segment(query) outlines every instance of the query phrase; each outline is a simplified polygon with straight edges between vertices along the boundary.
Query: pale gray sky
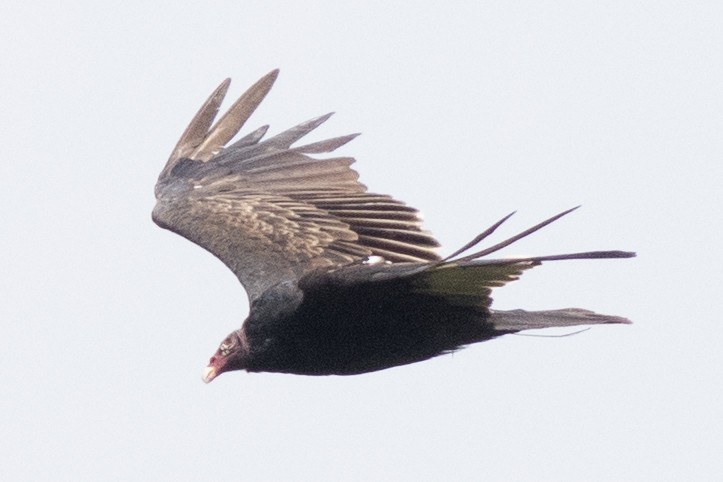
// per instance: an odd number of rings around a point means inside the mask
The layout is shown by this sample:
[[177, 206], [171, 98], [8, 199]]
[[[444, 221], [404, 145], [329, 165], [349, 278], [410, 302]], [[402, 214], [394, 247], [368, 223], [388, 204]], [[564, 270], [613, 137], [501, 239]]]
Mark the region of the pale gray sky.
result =
[[[719, 2], [388, 2], [117, 2], [9, 2], [0, 13], [0, 109], [2, 204], [0, 336], [0, 480], [254, 480], [460, 480], [714, 480], [723, 472], [722, 338], [723, 198], [723, 5]], [[338, 113], [310, 140], [362, 131], [342, 152], [357, 157], [362, 180], [375, 191], [391, 193], [424, 211], [426, 223], [450, 252], [509, 211], [519, 210], [503, 234], [511, 234], [566, 208], [582, 203], [582, 209], [509, 249], [506, 254], [546, 254], [597, 249], [636, 249], [638, 259], [547, 264], [496, 293], [496, 306], [504, 308], [582, 307], [632, 318], [633, 326], [598, 327], [576, 336], [555, 339], [510, 336], [431, 361], [362, 376], [317, 378], [232, 372], [205, 386], [200, 371], [223, 337], [246, 317], [246, 297], [232, 274], [210, 254], [150, 222], [155, 178], [191, 116], [222, 78], [233, 77], [230, 96], [236, 96], [260, 76], [278, 66], [281, 78], [248, 127], [271, 123], [273, 133], [330, 110]]]

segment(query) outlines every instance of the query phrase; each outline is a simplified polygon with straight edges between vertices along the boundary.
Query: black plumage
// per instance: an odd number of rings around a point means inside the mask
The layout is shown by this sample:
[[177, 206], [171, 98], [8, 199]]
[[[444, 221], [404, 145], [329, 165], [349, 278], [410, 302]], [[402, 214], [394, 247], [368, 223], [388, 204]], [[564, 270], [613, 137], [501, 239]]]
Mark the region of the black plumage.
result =
[[228, 79], [209, 97], [180, 139], [158, 179], [153, 219], [159, 226], [174, 231], [213, 253], [236, 274], [250, 297], [250, 314], [243, 324], [223, 341], [203, 374], [206, 382], [223, 372], [240, 369], [315, 375], [364, 373], [424, 360], [477, 342], [526, 329], [606, 323], [629, 323], [626, 319], [573, 308], [538, 312], [492, 310], [491, 290], [519, 277], [525, 270], [551, 260], [632, 257], [633, 252], [605, 251], [516, 259], [481, 259], [571, 212], [566, 211], [492, 247], [465, 255], [494, 231], [510, 216], [502, 219], [444, 261], [437, 255], [438, 242], [423, 229], [416, 210], [389, 196], [367, 192], [350, 165], [355, 161], [349, 157], [316, 158], [312, 155], [331, 152], [353, 139], [356, 135], [343, 136], [294, 148], [293, 144], [330, 117], [320, 116], [263, 141], [267, 125], [229, 144], [271, 88], [279, 72], [274, 70], [248, 89], [217, 123], [211, 126], [230, 83]]

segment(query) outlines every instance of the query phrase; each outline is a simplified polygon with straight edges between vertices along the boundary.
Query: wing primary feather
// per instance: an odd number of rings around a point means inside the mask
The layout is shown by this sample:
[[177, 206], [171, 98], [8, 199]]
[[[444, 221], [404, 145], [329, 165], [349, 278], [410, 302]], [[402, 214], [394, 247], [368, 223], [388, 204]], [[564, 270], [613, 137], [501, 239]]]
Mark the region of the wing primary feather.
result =
[[205, 162], [211, 159], [228, 142], [235, 136], [271, 89], [279, 73], [278, 68], [263, 77], [248, 89], [229, 109], [210, 130], [204, 140], [191, 154], [191, 158]]
[[[279, 162], [275, 159], [265, 159], [266, 162], [262, 163], [249, 161], [245, 166], [245, 171], [251, 173], [255, 176], [265, 176], [276, 175], [283, 179], [300, 176], [308, 176], [312, 174], [325, 174], [335, 170], [349, 172], [349, 167], [353, 162], [353, 158], [343, 158], [343, 157], [324, 159], [316, 159], [310, 158], [296, 153], [295, 157]], [[276, 156], [281, 157], [286, 153], [280, 153]]]
[[265, 125], [258, 128], [252, 132], [246, 135], [227, 147], [226, 151], [239, 149], [253, 145], [257, 144], [260, 140], [265, 135], [269, 128], [269, 125]]
[[516, 213], [514, 211], [507, 215], [497, 222], [478, 235], [473, 239], [469, 242], [439, 262], [443, 263], [452, 259], [468, 250], [477, 245], [486, 238], [493, 233], [500, 226], [512, 216]]
[[534, 257], [529, 259], [536, 262], [559, 260], [588, 259], [602, 259], [625, 258], [629, 258], [636, 257], [636, 253], [632, 252], [617, 250], [612, 250], [608, 251], [596, 251], [588, 252], [572, 253], [557, 255], [551, 255]]
[[[488, 248], [484, 249], [454, 260], [456, 262], [463, 262], [473, 260], [495, 252], [533, 233], [575, 210], [581, 206], [577, 206], [560, 213], [522, 232]], [[508, 216], [496, 224], [498, 225], [505, 221], [510, 215]], [[494, 224], [492, 228], [497, 228]], [[466, 251], [468, 248], [461, 251]]]
[[294, 148], [293, 150], [300, 153], [309, 154], [315, 154], [331, 152], [346, 144], [361, 134], [355, 133], [321, 141]]
[[262, 144], [279, 149], [287, 149], [295, 142], [309, 133], [328, 120], [333, 114], [333, 112], [306, 121], [276, 135], [264, 141]]
[[230, 78], [226, 78], [214, 91], [207, 99], [202, 106], [197, 112], [187, 127], [174, 148], [169, 158], [169, 161], [162, 172], [161, 177], [169, 173], [179, 159], [189, 156], [192, 151], [202, 142], [219, 110], [221, 104], [228, 90], [231, 80]]

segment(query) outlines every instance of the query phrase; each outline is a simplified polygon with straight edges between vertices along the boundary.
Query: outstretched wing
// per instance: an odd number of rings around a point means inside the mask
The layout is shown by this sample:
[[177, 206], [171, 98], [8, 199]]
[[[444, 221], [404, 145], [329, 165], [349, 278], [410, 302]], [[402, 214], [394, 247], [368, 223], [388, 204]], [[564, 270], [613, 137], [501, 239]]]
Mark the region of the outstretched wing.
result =
[[392, 291], [391, 285], [399, 286], [400, 282], [409, 288], [408, 296], [415, 293], [442, 297], [451, 305], [468, 306], [487, 314], [492, 302], [492, 290], [518, 279], [525, 271], [545, 262], [563, 260], [631, 258], [635, 256], [634, 252], [614, 250], [580, 252], [563, 254], [517, 258], [481, 259], [504, 248], [550, 224], [573, 211], [578, 207], [562, 212], [492, 246], [471, 253], [467, 253], [494, 233], [513, 213], [502, 218], [461, 248], [444, 259], [436, 262], [345, 266], [339, 269], [321, 273], [312, 273], [299, 284], [304, 289], [317, 289], [325, 284], [329, 286], [346, 287], [364, 285], [381, 285], [386, 292]]
[[436, 240], [423, 230], [416, 210], [388, 196], [366, 192], [366, 187], [358, 182], [358, 174], [350, 167], [355, 159], [347, 157], [316, 159], [309, 155], [331, 152], [353, 139], [357, 134], [339, 137], [299, 147], [290, 146], [329, 118], [330, 114], [308, 121], [263, 141], [268, 126], [264, 126], [227, 146], [269, 91], [279, 73], [275, 69], [248, 89], [216, 124], [211, 126], [231, 81], [225, 80], [208, 99], [193, 119], [174, 149], [156, 184], [157, 203], [153, 211], [153, 220], [160, 226], [180, 234], [214, 254], [236, 274], [252, 301], [268, 288], [284, 280], [295, 279], [317, 268], [349, 264], [371, 256], [379, 256], [390, 262], [437, 261]]

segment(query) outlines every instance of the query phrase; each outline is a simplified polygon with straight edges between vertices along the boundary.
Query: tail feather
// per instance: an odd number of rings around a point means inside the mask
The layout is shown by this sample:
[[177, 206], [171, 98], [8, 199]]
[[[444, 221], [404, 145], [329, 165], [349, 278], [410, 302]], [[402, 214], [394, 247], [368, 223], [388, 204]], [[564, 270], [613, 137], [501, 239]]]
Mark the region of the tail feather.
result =
[[588, 310], [573, 308], [539, 311], [512, 310], [508, 311], [496, 310], [490, 310], [490, 321], [496, 330], [508, 332], [555, 327], [568, 327], [580, 325], [605, 324], [631, 324], [630, 320], [622, 317], [598, 314]]

